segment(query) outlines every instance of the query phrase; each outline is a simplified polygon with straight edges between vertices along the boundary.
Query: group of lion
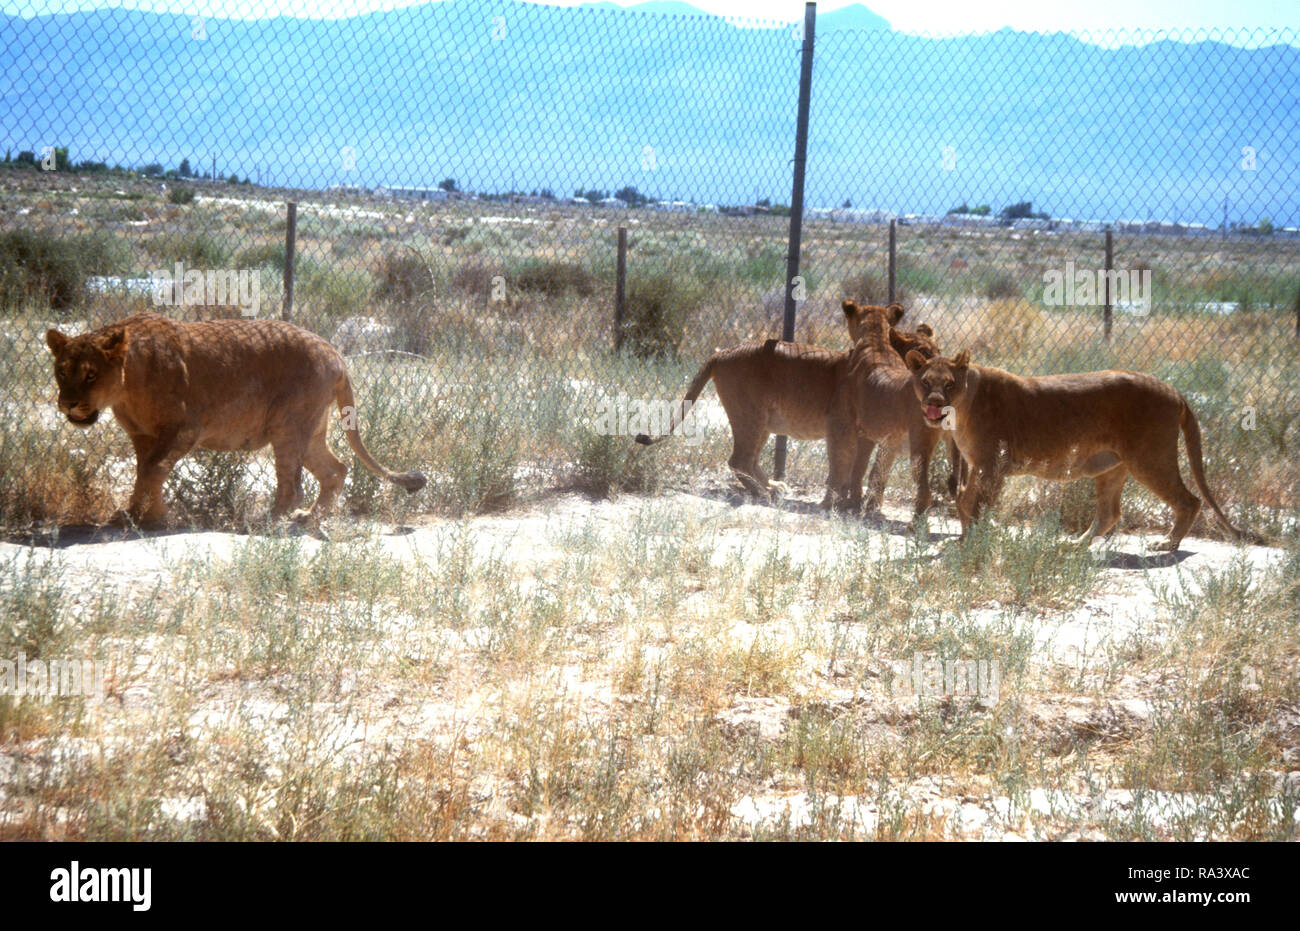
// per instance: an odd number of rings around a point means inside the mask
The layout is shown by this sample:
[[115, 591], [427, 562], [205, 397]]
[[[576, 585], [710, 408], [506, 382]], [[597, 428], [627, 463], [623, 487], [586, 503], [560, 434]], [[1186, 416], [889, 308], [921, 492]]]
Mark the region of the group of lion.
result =
[[[829, 469], [823, 507], [879, 510], [891, 465], [906, 439], [916, 488], [915, 514], [930, 506], [929, 463], [938, 441], [947, 438], [953, 471], [949, 481], [964, 534], [996, 499], [1007, 475], [1030, 474], [1057, 481], [1091, 476], [1097, 484], [1097, 515], [1082, 541], [1109, 533], [1120, 519], [1120, 492], [1130, 473], [1175, 510], [1174, 528], [1160, 548], [1174, 550], [1190, 528], [1201, 506], [1179, 477], [1178, 434], [1183, 431], [1193, 478], [1221, 525], [1235, 540], [1244, 537], [1225, 517], [1204, 480], [1199, 423], [1183, 395], [1149, 375], [1116, 371], [1028, 378], [971, 363], [968, 351], [950, 359], [942, 356], [929, 326], [898, 330], [905, 311], [901, 305], [869, 306], [842, 303], [852, 349], [836, 351], [776, 340], [748, 343], [715, 352], [695, 375], [669, 428], [670, 435], [711, 379], [735, 437], [730, 466], [749, 493], [767, 499], [776, 487], [760, 467], [758, 457], [771, 433], [827, 442]], [[277, 484], [271, 516], [318, 522], [331, 511], [347, 471], [326, 443], [331, 406], [338, 405], [347, 442], [367, 468], [412, 493], [427, 483], [420, 471], [397, 473], [377, 463], [360, 439], [351, 381], [342, 355], [323, 338], [286, 322], [273, 320], [178, 321], [146, 312], [71, 338], [52, 328], [45, 337], [54, 358], [59, 410], [76, 426], [88, 427], [109, 409], [133, 443], [138, 468], [130, 503], [114, 520], [150, 526], [167, 513], [161, 488], [177, 462], [195, 448], [236, 451], [273, 447]], [[303, 511], [302, 468], [314, 474], [321, 488], [313, 508]], [[876, 456], [863, 498], [863, 481], [874, 450]]]
[[[1023, 473], [1059, 482], [1090, 476], [1096, 483], [1097, 506], [1093, 524], [1078, 540], [1083, 544], [1110, 533], [1119, 522], [1121, 490], [1130, 474], [1174, 510], [1174, 527], [1157, 549], [1174, 551], [1197, 517], [1202, 502], [1185, 487], [1179, 472], [1178, 435], [1183, 432], [1193, 480], [1225, 531], [1235, 540], [1247, 537], [1229, 522], [1210, 491], [1204, 475], [1199, 423], [1183, 394], [1150, 375], [1124, 371], [1028, 377], [972, 363], [967, 350], [952, 359], [941, 356], [931, 328], [921, 323], [912, 333], [897, 329], [905, 313], [903, 305], [863, 306], [847, 300], [842, 304], [852, 349], [838, 351], [774, 340], [747, 343], [714, 352], [692, 380], [668, 430], [671, 435], [711, 379], [733, 431], [734, 447], [729, 465], [748, 492], [763, 499], [782, 489], [765, 475], [757, 459], [771, 433], [827, 442], [828, 474], [822, 507], [879, 510], [890, 469], [903, 442], [907, 441], [916, 491], [914, 514], [920, 516], [930, 505], [929, 461], [940, 439], [947, 438], [953, 471], [949, 479], [964, 537], [974, 521], [996, 502], [1006, 477]], [[873, 449], [876, 453], [864, 501], [862, 484]], [[638, 435], [636, 441], [647, 445], [667, 438]]]

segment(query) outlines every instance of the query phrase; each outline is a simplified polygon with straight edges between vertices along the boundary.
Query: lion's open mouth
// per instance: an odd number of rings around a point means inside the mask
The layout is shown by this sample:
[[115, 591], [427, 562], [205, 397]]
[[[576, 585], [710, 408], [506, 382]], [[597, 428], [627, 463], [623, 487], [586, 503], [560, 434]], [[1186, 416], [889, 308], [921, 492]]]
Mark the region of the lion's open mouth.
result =
[[935, 405], [927, 405], [924, 410], [925, 417], [930, 421], [935, 422], [941, 421], [944, 417], [944, 413], [943, 409]]
[[78, 415], [70, 410], [66, 416], [70, 422], [78, 426], [87, 427], [97, 423], [100, 411], [94, 410], [86, 415]]

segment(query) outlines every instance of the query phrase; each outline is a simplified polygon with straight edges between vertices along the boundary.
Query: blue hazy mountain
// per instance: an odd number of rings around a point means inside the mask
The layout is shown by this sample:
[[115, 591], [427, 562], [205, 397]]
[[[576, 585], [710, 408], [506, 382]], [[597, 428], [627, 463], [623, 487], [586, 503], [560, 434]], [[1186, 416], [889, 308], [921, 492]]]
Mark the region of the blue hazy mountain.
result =
[[[283, 185], [379, 184], [432, 186], [450, 176], [465, 190], [612, 190], [630, 184], [649, 195], [711, 202], [788, 201], [801, 44], [791, 27], [749, 28], [713, 16], [687, 16], [684, 4], [658, 1], [630, 11], [606, 5], [566, 9], [503, 0], [443, 2], [340, 19], [194, 20], [188, 16], [112, 10], [0, 20], [0, 144], [14, 151], [67, 144], [72, 157], [135, 165], [191, 163]], [[1218, 224], [1227, 198], [1231, 220], [1300, 222], [1300, 50], [1291, 44], [1247, 49], [1219, 42], [1163, 42], [1107, 49], [1067, 36], [1013, 32], [931, 40], [899, 33], [861, 6], [819, 17], [808, 165], [808, 203], [939, 212], [962, 201], [1000, 206], [1026, 199], [1057, 217], [1094, 218], [1148, 217]]]

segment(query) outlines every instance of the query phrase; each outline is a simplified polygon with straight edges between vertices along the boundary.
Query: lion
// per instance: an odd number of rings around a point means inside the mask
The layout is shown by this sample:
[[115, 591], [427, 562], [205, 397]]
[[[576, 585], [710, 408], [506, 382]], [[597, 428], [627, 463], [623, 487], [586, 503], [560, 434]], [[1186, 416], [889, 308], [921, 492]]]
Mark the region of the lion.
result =
[[1174, 510], [1174, 524], [1168, 538], [1152, 548], [1175, 552], [1200, 510], [1201, 502], [1186, 487], [1179, 472], [1178, 435], [1183, 432], [1193, 479], [1222, 527], [1234, 541], [1250, 537], [1229, 522], [1209, 489], [1204, 475], [1200, 424], [1185, 397], [1173, 387], [1149, 375], [1125, 370], [1027, 377], [972, 363], [967, 349], [952, 359], [909, 352], [906, 357], [914, 394], [926, 422], [933, 430], [948, 422], [969, 471], [957, 501], [963, 537], [985, 509], [995, 504], [1007, 475], [1028, 474], [1059, 482], [1090, 476], [1096, 483], [1097, 507], [1092, 526], [1077, 539], [1083, 545], [1112, 532], [1119, 520], [1122, 489], [1130, 473]]
[[[347, 469], [326, 443], [330, 404], [338, 404], [348, 445], [370, 470], [412, 493], [426, 486], [426, 477], [416, 470], [397, 474], [375, 461], [362, 442], [357, 426], [352, 385], [342, 356], [323, 338], [284, 321], [229, 319], [185, 323], [145, 312], [74, 337], [50, 328], [45, 338], [54, 360], [59, 409], [74, 426], [89, 428], [107, 408], [129, 436], [136, 454], [137, 475], [129, 506], [114, 516], [115, 524], [128, 520], [143, 526], [161, 523], [167, 511], [161, 488], [177, 462], [194, 448], [249, 451], [273, 446], [277, 484], [271, 517], [316, 522], [328, 514], [342, 488]], [[317, 479], [321, 490], [311, 510], [294, 510], [303, 500], [302, 471], [304, 465]]]
[[[747, 492], [763, 501], [785, 490], [784, 484], [771, 481], [759, 463], [759, 455], [772, 434], [782, 434], [801, 440], [824, 440], [830, 432], [830, 413], [849, 370], [849, 351], [833, 351], [809, 345], [771, 339], [745, 343], [717, 351], [703, 364], [687, 388], [680, 408], [673, 413], [666, 435], [653, 439], [645, 434], [636, 435], [636, 442], [647, 446], [661, 441], [674, 432], [711, 379], [733, 432], [733, 453], [728, 464]], [[855, 341], [869, 315], [877, 313], [888, 322], [888, 336], [899, 367], [904, 353], [914, 350], [928, 356], [939, 354], [931, 329], [922, 323], [913, 334], [893, 329], [904, 315], [904, 307], [896, 302], [885, 307], [860, 307], [848, 300], [842, 306], [849, 335]], [[834, 496], [829, 488], [821, 506], [859, 507], [862, 497], [860, 476], [855, 493], [845, 479], [843, 493]]]
[[[903, 437], [907, 438], [916, 488], [914, 515], [919, 517], [930, 507], [929, 463], [941, 434], [929, 429], [915, 404], [904, 356], [914, 354], [925, 359], [939, 355], [931, 339], [932, 352], [910, 350], [900, 355], [894, 333], [895, 320], [886, 307], [857, 307], [852, 301], [844, 301], [844, 312], [852, 317], [856, 342], [846, 361], [846, 368], [829, 415], [827, 495], [836, 503], [860, 500], [862, 479], [872, 450], [880, 446], [868, 485], [867, 512], [880, 511], [885, 485]], [[960, 463], [954, 454], [950, 489], [954, 486]]]

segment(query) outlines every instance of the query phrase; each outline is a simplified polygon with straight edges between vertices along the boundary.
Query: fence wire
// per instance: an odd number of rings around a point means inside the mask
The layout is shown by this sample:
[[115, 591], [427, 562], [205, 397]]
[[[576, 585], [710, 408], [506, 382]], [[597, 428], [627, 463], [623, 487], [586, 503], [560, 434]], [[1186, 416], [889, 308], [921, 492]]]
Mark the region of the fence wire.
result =
[[[3, 524], [100, 519], [125, 499], [134, 469], [129, 442], [111, 423], [78, 432], [57, 415], [45, 328], [75, 332], [146, 310], [188, 319], [284, 314], [287, 202], [297, 203], [292, 321], [329, 339], [347, 356], [359, 387], [362, 433], [381, 460], [430, 473], [431, 489], [410, 500], [354, 467], [346, 500], [359, 513], [484, 509], [538, 487], [644, 487], [651, 479], [721, 472], [730, 446], [724, 418], [704, 438], [641, 457], [596, 424], [612, 405], [675, 397], [714, 347], [780, 335], [802, 30], [797, 26], [597, 9], [451, 2], [329, 20], [105, 10], [48, 14], [46, 5], [19, 3], [0, 23], [3, 163], [0, 167], [0, 285], [6, 424], [0, 454]], [[896, 229], [895, 285], [911, 324], [929, 322], [943, 348], [1024, 374], [1126, 367], [1155, 373], [1191, 396], [1209, 440], [1212, 470], [1232, 481], [1222, 496], [1239, 508], [1294, 507], [1300, 268], [1300, 51], [1291, 31], [1070, 37], [1011, 33], [945, 39], [839, 27], [829, 15], [816, 33], [797, 339], [847, 349], [838, 303], [888, 299], [890, 221]], [[188, 459], [168, 490], [175, 504], [236, 517], [263, 503], [273, 475], [266, 455], [211, 454]], [[629, 230], [622, 350], [615, 352], [616, 230]], [[790, 469], [795, 480], [821, 483], [825, 459], [816, 444], [795, 444]], [[202, 293], [158, 285], [205, 274]]]

